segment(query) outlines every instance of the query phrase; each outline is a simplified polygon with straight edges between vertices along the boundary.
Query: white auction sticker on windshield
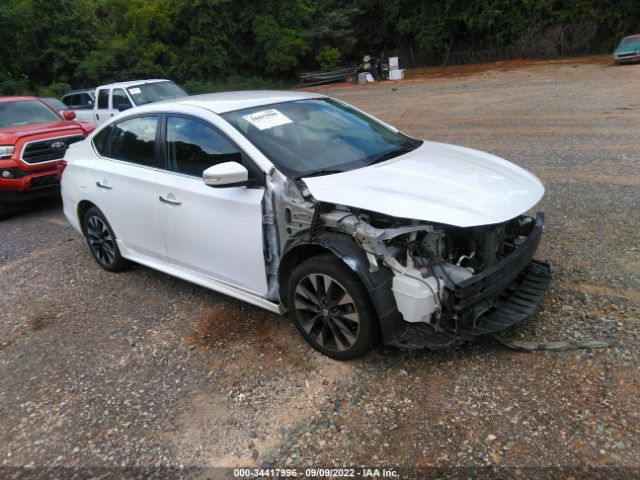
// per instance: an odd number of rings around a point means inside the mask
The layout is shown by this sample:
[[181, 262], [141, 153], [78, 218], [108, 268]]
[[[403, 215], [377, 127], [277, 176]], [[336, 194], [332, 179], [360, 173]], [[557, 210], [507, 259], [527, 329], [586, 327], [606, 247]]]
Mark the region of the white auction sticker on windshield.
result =
[[282, 125], [292, 123], [292, 122], [289, 118], [279, 111], [275, 109], [270, 109], [242, 116], [243, 120], [244, 119], [260, 130], [264, 130], [276, 127]]
[[132, 94], [139, 94], [141, 93], [141, 89], [136, 87], [134, 88], [130, 88], [129, 91]]

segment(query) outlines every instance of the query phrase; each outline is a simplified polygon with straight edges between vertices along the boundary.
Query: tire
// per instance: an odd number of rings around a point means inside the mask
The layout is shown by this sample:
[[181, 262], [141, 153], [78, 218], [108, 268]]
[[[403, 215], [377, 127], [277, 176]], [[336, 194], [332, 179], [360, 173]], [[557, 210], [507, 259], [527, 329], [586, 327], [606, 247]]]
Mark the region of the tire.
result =
[[103, 213], [96, 207], [92, 207], [87, 210], [84, 216], [82, 225], [85, 238], [92, 254], [97, 263], [106, 270], [113, 272], [118, 272], [127, 269], [132, 264], [122, 257], [119, 250], [114, 232]]
[[330, 357], [339, 360], [350, 360], [363, 356], [379, 343], [380, 336], [379, 323], [368, 293], [355, 273], [333, 255], [325, 254], [308, 259], [295, 268], [289, 279], [288, 300], [291, 319], [302, 335], [313, 348]]

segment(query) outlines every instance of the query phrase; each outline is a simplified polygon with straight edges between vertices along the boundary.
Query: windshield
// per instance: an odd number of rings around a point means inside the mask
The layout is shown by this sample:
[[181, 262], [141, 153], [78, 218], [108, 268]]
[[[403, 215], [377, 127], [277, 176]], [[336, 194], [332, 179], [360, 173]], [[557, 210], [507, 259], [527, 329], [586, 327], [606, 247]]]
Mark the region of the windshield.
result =
[[171, 99], [184, 96], [188, 94], [171, 81], [165, 81], [163, 82], [157, 82], [142, 84], [126, 88], [128, 91], [136, 106], [148, 103]]
[[245, 136], [270, 159], [275, 166], [288, 176], [296, 178], [312, 175], [336, 173], [367, 166], [405, 153], [418, 147], [422, 142], [408, 137], [385, 126], [345, 104], [328, 99], [313, 99], [288, 102], [230, 112], [222, 116]]
[[0, 102], [0, 128], [18, 126], [39, 123], [60, 121], [58, 115], [40, 101], [36, 100], [22, 100], [20, 101]]
[[53, 98], [45, 97], [47, 98], [41, 98], [42, 101], [52, 108], [53, 108], [58, 111], [69, 109], [68, 108], [64, 103], [57, 99]]
[[626, 38], [622, 40], [620, 46], [640, 46], [640, 37], [635, 37], [631, 38]]

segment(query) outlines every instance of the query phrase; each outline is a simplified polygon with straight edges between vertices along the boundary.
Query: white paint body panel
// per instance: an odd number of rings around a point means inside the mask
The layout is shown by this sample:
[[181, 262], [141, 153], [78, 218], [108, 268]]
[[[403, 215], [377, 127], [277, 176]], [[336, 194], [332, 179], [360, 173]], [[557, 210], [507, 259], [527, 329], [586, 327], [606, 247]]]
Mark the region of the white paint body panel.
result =
[[[96, 167], [88, 170], [89, 181], [88, 189], [95, 191], [94, 198], [101, 211], [105, 214], [118, 239], [122, 239], [130, 250], [159, 260], [166, 261], [167, 257], [157, 217], [157, 206], [159, 202], [156, 193], [157, 169], [134, 165], [114, 160], [102, 159], [96, 161]], [[97, 186], [97, 182], [112, 188], [106, 189]]]
[[[205, 185], [202, 179], [99, 157], [92, 146], [93, 137], [112, 121], [145, 113], [178, 113], [197, 117], [214, 125], [238, 145], [268, 175], [275, 167], [247, 138], [217, 115], [232, 110], [301, 99], [322, 98], [322, 95], [294, 92], [235, 92], [188, 97], [141, 106], [118, 114], [95, 130], [86, 141], [71, 145], [65, 156], [68, 163], [62, 178], [63, 213], [79, 232], [78, 206], [81, 201], [89, 201], [102, 210], [115, 232], [122, 255], [131, 260], [275, 312], [281, 311], [279, 305], [266, 299], [268, 288], [265, 268], [262, 207], [264, 190], [241, 187], [213, 188]], [[310, 192], [317, 200], [360, 208], [399, 217], [466, 227], [503, 222], [527, 211], [539, 201], [545, 190], [536, 176], [504, 160], [489, 154], [461, 147], [430, 142], [426, 142], [413, 152], [380, 164], [343, 173], [304, 179]], [[410, 295], [410, 288], [402, 288], [407, 301], [414, 297], [430, 301], [422, 292]], [[160, 196], [178, 201], [179, 205], [160, 202]], [[100, 189], [96, 181], [112, 188]]]
[[[156, 199], [158, 219], [166, 247], [169, 261], [172, 265], [253, 291], [265, 295], [267, 291], [262, 230], [262, 201], [265, 189], [239, 187], [217, 188], [206, 186], [203, 179], [161, 171], [157, 175], [157, 192]], [[159, 196], [172, 196], [180, 205], [158, 202]]]
[[505, 160], [487, 153], [463, 147], [426, 141], [421, 147], [409, 153], [382, 163], [342, 173], [304, 179], [312, 195], [319, 200], [368, 210], [399, 217], [439, 223], [462, 227], [476, 226], [503, 222], [522, 214], [538, 203], [544, 193], [544, 186], [533, 174]]
[[[73, 226], [82, 234], [77, 212], [79, 201], [86, 200], [96, 205], [105, 215], [113, 229], [124, 257], [162, 271], [247, 301], [273, 311], [278, 311], [278, 305], [263, 298], [268, 291], [264, 257], [262, 221], [262, 204], [264, 189], [239, 187], [215, 188], [205, 185], [203, 179], [100, 157], [93, 148], [91, 140], [104, 126], [100, 126], [85, 141], [71, 146], [65, 156], [68, 163], [63, 176], [61, 188], [65, 215]], [[238, 132], [212, 112], [194, 106], [174, 105], [163, 109], [144, 107], [149, 113], [158, 111], [186, 114], [203, 119], [223, 131], [258, 162], [270, 169], [270, 162]], [[180, 201], [181, 205], [172, 205], [159, 201], [160, 195]], [[117, 115], [114, 120], [134, 113], [126, 111]], [[112, 188], [106, 189], [96, 186], [97, 182]]]
[[94, 112], [93, 109], [73, 109], [74, 113], [75, 111], [76, 116], [75, 120], [77, 121], [81, 121], [93, 124], [95, 124]]

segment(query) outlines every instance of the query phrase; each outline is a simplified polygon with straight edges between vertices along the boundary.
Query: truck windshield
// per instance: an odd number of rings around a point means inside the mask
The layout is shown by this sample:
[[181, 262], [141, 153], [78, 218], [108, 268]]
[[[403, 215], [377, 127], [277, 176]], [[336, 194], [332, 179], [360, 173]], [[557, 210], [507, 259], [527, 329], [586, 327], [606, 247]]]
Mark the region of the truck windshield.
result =
[[186, 96], [187, 96], [187, 93], [171, 81], [165, 81], [163, 82], [157, 82], [141, 84], [129, 87], [127, 89], [136, 106], [144, 104]]
[[346, 104], [328, 99], [312, 99], [287, 102], [229, 112], [222, 116], [246, 137], [286, 175], [296, 178], [307, 176], [337, 173], [363, 167], [401, 155], [417, 148], [422, 142], [389, 128]]
[[40, 101], [36, 100], [22, 100], [18, 101], [0, 102], [0, 128], [12, 127], [38, 123], [61, 121], [60, 117]]

